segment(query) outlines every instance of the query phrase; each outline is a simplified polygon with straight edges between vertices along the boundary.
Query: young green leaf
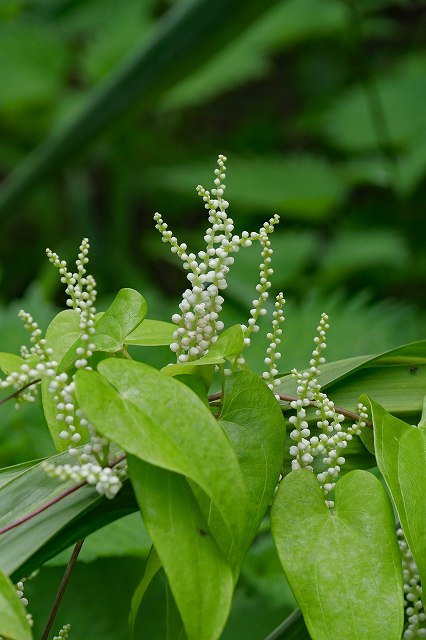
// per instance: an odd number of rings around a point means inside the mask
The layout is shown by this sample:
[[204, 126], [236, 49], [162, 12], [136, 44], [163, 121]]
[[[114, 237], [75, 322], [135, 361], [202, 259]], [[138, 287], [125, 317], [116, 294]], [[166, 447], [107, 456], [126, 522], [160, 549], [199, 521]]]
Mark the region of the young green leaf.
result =
[[0, 369], [6, 374], [16, 371], [20, 370], [21, 365], [25, 363], [25, 360], [21, 357], [17, 355], [10, 353], [2, 352], [0, 355]]
[[80, 318], [78, 313], [74, 310], [65, 310], [56, 315], [50, 323], [46, 332], [46, 338], [47, 346], [53, 350], [52, 357], [58, 364], [58, 373], [62, 372], [72, 366], [76, 358], [76, 348], [78, 347], [82, 332], [80, 325]]
[[205, 405], [195, 393], [183, 384], [155, 369], [139, 362], [111, 358], [101, 362], [97, 371], [78, 370], [76, 377], [77, 397], [82, 410], [98, 431], [118, 444], [122, 449], [151, 464], [182, 474], [197, 483], [218, 508], [235, 544], [239, 546], [244, 533], [246, 512], [246, 494], [238, 462], [228, 440]]
[[225, 623], [231, 606], [233, 588], [233, 577], [232, 572], [214, 538], [187, 481], [183, 476], [141, 461], [133, 456], [129, 456], [129, 471], [145, 524], [150, 534], [166, 574], [189, 640], [218, 640]]
[[155, 320], [146, 319], [136, 327], [131, 333], [126, 336], [126, 345], [147, 346], [155, 346], [170, 345], [173, 341], [173, 334], [177, 327], [171, 323]]
[[426, 428], [411, 426], [388, 413], [380, 404], [364, 395], [362, 400], [370, 406], [373, 420], [376, 458], [380, 470], [392, 495], [404, 533], [417, 566], [422, 583], [426, 585]]
[[337, 638], [351, 638], [400, 640], [403, 626], [403, 592], [401, 564], [392, 508], [385, 490], [378, 479], [367, 471], [354, 471], [340, 479], [335, 488], [335, 507], [332, 513], [326, 505], [318, 482], [313, 472], [302, 469], [292, 472], [281, 482], [271, 512], [272, 531], [280, 559], [290, 585], [304, 616], [305, 622], [313, 640], [329, 640]]
[[78, 313], [74, 310], [65, 310], [56, 315], [48, 326], [46, 333], [46, 340], [47, 346], [53, 350], [52, 359], [60, 364], [62, 359], [71, 347], [79, 338], [82, 332], [80, 328], [80, 318]]
[[31, 640], [32, 636], [29, 624], [26, 618], [25, 611], [16, 593], [16, 589], [6, 575], [0, 570], [0, 634], [10, 640]]
[[[48, 326], [46, 333], [46, 342], [48, 347], [52, 349], [52, 359], [58, 363], [58, 372], [64, 371], [71, 366], [76, 358], [76, 351], [82, 332], [80, 328], [80, 321], [79, 314], [73, 310], [65, 310], [56, 315]], [[59, 438], [59, 430], [56, 418], [57, 410], [53, 395], [48, 390], [51, 381], [46, 378], [42, 380], [41, 388], [43, 409], [46, 421], [56, 449], [59, 452], [65, 451], [69, 445]]]
[[93, 337], [93, 341], [98, 351], [116, 352], [122, 349], [126, 341], [127, 336], [132, 333], [145, 318], [147, 309], [147, 305], [143, 296], [133, 289], [126, 288], [120, 290], [112, 303], [105, 313], [100, 316], [95, 325], [96, 331]]
[[151, 548], [145, 568], [145, 571], [142, 579], [137, 586], [132, 598], [129, 619], [129, 632], [132, 639], [134, 638], [134, 630], [137, 617], [142, 600], [152, 580], [160, 569], [162, 565], [157, 553], [154, 547]]

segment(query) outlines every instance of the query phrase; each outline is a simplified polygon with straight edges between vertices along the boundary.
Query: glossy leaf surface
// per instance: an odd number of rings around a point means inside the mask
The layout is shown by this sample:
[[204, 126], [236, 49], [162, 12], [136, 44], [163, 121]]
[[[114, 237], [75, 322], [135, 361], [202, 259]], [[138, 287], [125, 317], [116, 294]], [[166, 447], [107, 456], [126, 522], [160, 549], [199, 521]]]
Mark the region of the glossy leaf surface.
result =
[[237, 460], [228, 440], [203, 402], [187, 387], [178, 381], [142, 363], [112, 358], [101, 362], [97, 372], [79, 370], [76, 377], [77, 396], [84, 413], [100, 433], [116, 442], [122, 449], [149, 463], [181, 474], [191, 479], [210, 497], [218, 509], [236, 545], [240, 545], [245, 526], [246, 508], [246, 494], [240, 469]]
[[290, 473], [280, 484], [271, 512], [272, 531], [280, 559], [290, 585], [304, 616], [305, 622], [313, 640], [333, 640], [337, 638], [351, 638], [400, 640], [403, 626], [403, 599], [401, 561], [396, 536], [392, 509], [385, 490], [377, 478], [365, 471], [354, 471], [339, 480], [335, 490], [335, 508], [332, 513], [325, 504], [317, 479], [313, 473], [302, 469]]
[[[80, 319], [78, 313], [73, 310], [65, 310], [56, 315], [50, 323], [46, 332], [46, 338], [47, 346], [53, 350], [52, 359], [58, 363], [58, 371], [62, 371], [72, 364], [76, 357], [75, 349], [80, 338], [82, 332], [80, 328]], [[57, 410], [53, 395], [48, 390], [50, 382], [48, 379], [43, 379], [41, 386], [43, 409], [47, 424], [57, 451], [61, 452], [67, 450], [67, 444], [59, 438], [59, 430], [56, 418]]]
[[[336, 404], [351, 410], [355, 409], [359, 396], [367, 390], [371, 396], [384, 405], [387, 410], [402, 416], [416, 415], [421, 413], [426, 382], [426, 341], [419, 341], [390, 350], [383, 353], [370, 356], [361, 356], [328, 363], [322, 365], [319, 380], [323, 388]], [[292, 395], [296, 393], [296, 381], [292, 375], [282, 376], [282, 384], [277, 387], [277, 392]]]
[[4, 352], [0, 352], [0, 368], [4, 373], [8, 374], [11, 372], [20, 370], [21, 365], [25, 362], [23, 358], [17, 355], [10, 353]]

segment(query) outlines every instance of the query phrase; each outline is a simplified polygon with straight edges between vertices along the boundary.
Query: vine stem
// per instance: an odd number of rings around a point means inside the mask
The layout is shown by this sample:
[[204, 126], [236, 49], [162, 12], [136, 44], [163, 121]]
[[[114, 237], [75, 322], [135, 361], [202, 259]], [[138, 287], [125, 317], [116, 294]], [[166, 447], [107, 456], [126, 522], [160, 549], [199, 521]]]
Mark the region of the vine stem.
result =
[[[346, 417], [351, 419], [355, 421], [358, 421], [362, 419], [360, 415], [356, 413], [341, 407], [335, 406], [336, 412], [340, 413]], [[282, 401], [289, 402], [297, 401], [298, 397], [285, 394], [277, 394]], [[208, 396], [209, 402], [213, 402], [222, 398], [222, 394], [219, 392]], [[366, 424], [369, 428], [372, 428], [372, 424], [369, 420], [365, 420]], [[309, 401], [310, 406], [316, 406], [314, 401]]]
[[40, 379], [36, 379], [36, 380], [29, 382], [22, 387], [18, 389], [14, 392], [4, 398], [0, 400], [0, 405], [5, 403], [10, 400], [14, 398], [17, 398], [24, 390], [33, 385], [36, 384], [40, 383], [41, 381]]
[[[50, 500], [33, 511], [0, 529], [0, 535], [1, 535], [13, 529], [26, 522], [55, 504], [74, 492], [86, 485], [88, 481], [83, 481], [67, 489]], [[125, 458], [125, 454], [121, 454], [107, 466], [114, 467]]]
[[296, 609], [273, 631], [269, 634], [265, 640], [284, 640], [286, 632], [290, 631], [292, 626], [301, 621], [302, 617], [300, 609]]
[[65, 591], [72, 571], [77, 559], [82, 546], [84, 542], [84, 538], [76, 543], [65, 571], [60, 584], [54, 601], [51, 609], [47, 623], [42, 636], [40, 640], [47, 640]]

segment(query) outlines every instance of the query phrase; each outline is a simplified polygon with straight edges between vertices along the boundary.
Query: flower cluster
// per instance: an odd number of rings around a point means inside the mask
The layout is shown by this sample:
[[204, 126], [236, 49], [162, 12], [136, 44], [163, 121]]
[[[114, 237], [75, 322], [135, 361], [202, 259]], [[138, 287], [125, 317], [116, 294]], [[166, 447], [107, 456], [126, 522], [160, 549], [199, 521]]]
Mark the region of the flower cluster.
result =
[[397, 536], [402, 558], [402, 562], [404, 586], [404, 605], [407, 621], [407, 625], [403, 635], [403, 640], [413, 640], [419, 638], [426, 638], [426, 614], [422, 600], [422, 588], [420, 584], [420, 579], [417, 567], [409, 548], [402, 529], [399, 527], [397, 530]]
[[21, 355], [24, 360], [17, 371], [11, 371], [4, 380], [0, 380], [0, 388], [4, 388], [12, 387], [18, 390], [23, 390], [16, 396], [18, 409], [20, 401], [34, 402], [37, 390], [37, 386], [43, 376], [53, 378], [56, 374], [57, 363], [52, 358], [52, 349], [48, 348], [46, 344], [46, 340], [42, 337], [42, 332], [37, 323], [29, 313], [22, 310], [17, 314], [24, 323], [25, 328], [29, 331], [31, 346], [29, 349], [25, 346], [21, 346]]
[[[292, 373], [297, 381], [297, 389], [298, 399], [291, 402], [289, 406], [297, 412], [288, 419], [293, 427], [289, 437], [296, 443], [290, 447], [290, 453], [293, 457], [292, 464], [292, 469], [306, 468], [313, 471], [312, 463], [315, 457], [322, 455], [322, 461], [326, 469], [316, 475], [325, 498], [334, 490], [337, 478], [345, 461], [342, 453], [354, 436], [360, 434], [361, 430], [366, 424], [367, 410], [362, 404], [358, 404], [358, 410], [359, 420], [344, 431], [342, 425], [345, 419], [344, 415], [336, 411], [334, 404], [321, 389], [318, 378], [320, 372], [319, 365], [324, 363], [325, 359], [322, 354], [326, 347], [326, 332], [329, 327], [327, 314], [323, 313], [317, 328], [318, 334], [314, 339], [315, 345], [310, 362], [310, 369], [301, 373], [294, 369]], [[318, 436], [312, 436], [307, 419], [306, 408], [311, 405], [316, 407], [315, 414], [317, 418], [316, 425], [321, 432]], [[326, 504], [330, 507], [334, 507], [334, 501], [326, 499]]]
[[[28, 600], [24, 595], [24, 584], [26, 580], [26, 578], [22, 578], [15, 586], [17, 596], [25, 609], [28, 607]], [[30, 627], [34, 626], [33, 625], [33, 619], [32, 614], [28, 613], [26, 613], [26, 617]], [[31, 575], [30, 578], [32, 577]]]
[[[18, 391], [17, 396], [18, 400], [34, 401], [38, 383], [43, 379], [49, 379], [48, 390], [53, 396], [56, 407], [56, 419], [59, 438], [68, 444], [68, 453], [76, 458], [76, 462], [56, 466], [47, 461], [43, 464], [47, 473], [63, 480], [83, 481], [95, 486], [98, 493], [112, 499], [119, 491], [126, 473], [125, 464], [114, 466], [110, 451], [110, 443], [107, 439], [99, 437], [78, 406], [76, 398], [74, 376], [64, 371], [58, 373], [58, 363], [53, 358], [53, 350], [48, 346], [40, 328], [29, 313], [20, 310], [19, 316], [30, 333], [31, 348], [21, 347], [21, 355], [24, 360], [17, 371], [11, 372], [5, 379], [0, 381], [0, 388], [14, 387]], [[83, 239], [79, 251], [74, 272], [68, 270], [67, 263], [50, 249], [46, 250], [49, 261], [58, 269], [62, 283], [66, 285], [67, 305], [79, 315], [79, 326], [81, 334], [74, 347], [75, 351], [73, 361], [75, 369], [90, 368], [89, 361], [95, 349], [93, 338], [95, 331], [95, 319], [96, 283], [94, 279], [85, 269], [88, 262], [89, 243], [87, 239]], [[76, 448], [86, 442], [82, 450]]]
[[67, 624], [62, 627], [62, 628], [57, 636], [54, 636], [53, 640], [68, 640], [71, 627], [71, 624]]
[[281, 354], [277, 349], [281, 341], [282, 330], [280, 326], [284, 320], [283, 307], [285, 303], [285, 300], [281, 292], [276, 296], [275, 309], [273, 312], [272, 331], [267, 334], [269, 345], [267, 349], [267, 354], [264, 363], [269, 369], [262, 374], [263, 379], [267, 382], [268, 386], [272, 391], [275, 386], [281, 385], [281, 380], [275, 377], [278, 373], [275, 362], [281, 358]]
[[[112, 465], [97, 463], [93, 450], [94, 445], [92, 443], [84, 446], [84, 453], [80, 455], [78, 464], [72, 464], [68, 463], [61, 465], [55, 465], [48, 461], [43, 462], [43, 466], [47, 474], [54, 477], [57, 477], [63, 481], [71, 480], [76, 483], [84, 482], [95, 487], [98, 493], [109, 499], [114, 498], [121, 489], [123, 480], [127, 477], [127, 465], [125, 459], [113, 467], [113, 460], [108, 464]], [[103, 448], [109, 447], [109, 443], [107, 440]]]
[[61, 282], [66, 285], [65, 291], [69, 297], [66, 302], [67, 306], [75, 310], [80, 316], [80, 329], [82, 333], [80, 339], [80, 343], [76, 348], [76, 355], [78, 356], [75, 362], [76, 369], [86, 367], [95, 347], [90, 341], [90, 336], [95, 333], [95, 303], [97, 294], [95, 278], [87, 273], [85, 266], [89, 261], [88, 252], [90, 247], [88, 239], [84, 238], [79, 248], [79, 252], [76, 262], [76, 271], [72, 272], [68, 271], [66, 260], [61, 260], [57, 254], [46, 248], [46, 254], [50, 262], [58, 269], [61, 276]]
[[214, 188], [210, 191], [199, 185], [196, 190], [202, 198], [209, 213], [209, 222], [211, 226], [207, 229], [204, 238], [207, 246], [197, 254], [189, 252], [186, 243], [180, 244], [159, 213], [155, 214], [154, 219], [163, 241], [171, 245], [171, 251], [177, 254], [182, 261], [184, 269], [188, 271], [187, 278], [191, 286], [184, 291], [182, 301], [179, 306], [180, 312], [173, 315], [172, 320], [177, 326], [174, 336], [174, 341], [170, 346], [171, 350], [176, 353], [177, 361], [183, 363], [197, 359], [206, 354], [217, 339], [218, 332], [223, 329], [223, 323], [219, 318], [224, 300], [221, 293], [227, 286], [227, 277], [234, 260], [234, 254], [242, 247], [249, 247], [255, 239], [261, 242], [262, 248], [262, 266], [259, 301], [253, 301], [255, 309], [249, 322], [249, 327], [245, 327], [245, 344], [250, 345], [249, 333], [256, 330], [257, 316], [263, 314], [261, 307], [267, 296], [266, 290], [270, 287], [268, 278], [272, 271], [269, 266], [271, 251], [268, 238], [279, 218], [276, 216], [264, 224], [260, 231], [249, 233], [245, 231], [239, 236], [234, 233], [234, 223], [227, 213], [229, 203], [224, 198], [226, 171], [226, 156], [218, 155], [218, 167], [215, 171]]
[[271, 243], [268, 236], [274, 231], [274, 227], [279, 221], [279, 216], [276, 215], [268, 221], [264, 223], [258, 234], [254, 233], [251, 234], [252, 239], [258, 240], [262, 248], [261, 253], [262, 261], [259, 268], [259, 282], [255, 289], [259, 295], [252, 302], [252, 307], [250, 311], [250, 317], [246, 325], [241, 325], [244, 333], [244, 344], [246, 347], [250, 346], [250, 334], [259, 332], [259, 326], [257, 323], [260, 316], [266, 315], [267, 312], [264, 305], [269, 296], [269, 290], [271, 286], [270, 277], [273, 273], [271, 265], [273, 251], [271, 247]]

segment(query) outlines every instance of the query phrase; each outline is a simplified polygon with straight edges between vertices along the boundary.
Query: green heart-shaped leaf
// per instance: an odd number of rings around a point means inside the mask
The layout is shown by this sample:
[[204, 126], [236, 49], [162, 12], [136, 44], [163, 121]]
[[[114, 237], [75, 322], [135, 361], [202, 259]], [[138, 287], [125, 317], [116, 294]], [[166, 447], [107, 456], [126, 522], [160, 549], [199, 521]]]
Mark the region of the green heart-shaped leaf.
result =
[[294, 595], [303, 613], [306, 625], [313, 640], [331, 640], [350, 638], [400, 640], [403, 627], [403, 592], [401, 562], [391, 504], [384, 488], [376, 477], [365, 471], [353, 471], [338, 481], [335, 491], [335, 508], [332, 513], [326, 505], [318, 482], [314, 474], [307, 470], [302, 469], [292, 472], [281, 481], [271, 512], [272, 531], [280, 559]]

